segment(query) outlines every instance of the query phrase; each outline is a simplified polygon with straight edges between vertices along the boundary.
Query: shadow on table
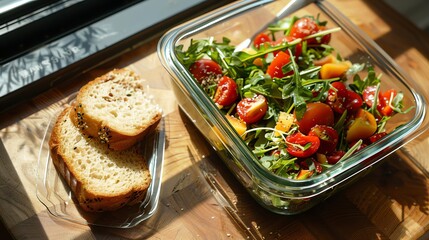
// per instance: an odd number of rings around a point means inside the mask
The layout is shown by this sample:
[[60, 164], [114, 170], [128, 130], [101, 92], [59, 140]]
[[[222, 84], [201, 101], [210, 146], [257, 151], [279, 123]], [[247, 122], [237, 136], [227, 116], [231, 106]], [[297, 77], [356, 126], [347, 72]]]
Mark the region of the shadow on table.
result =
[[[384, 16], [383, 21], [390, 26], [390, 31], [375, 40], [394, 60], [398, 56], [403, 54], [408, 51], [410, 47], [416, 48], [422, 55], [424, 57], [429, 60], [429, 34], [421, 30], [410, 21], [403, 17], [400, 17], [400, 13], [395, 10], [382, 1], [363, 0], [371, 9], [376, 14], [380, 16]], [[407, 37], [399, 38], [396, 36], [407, 36], [412, 39], [413, 44], [411, 47], [409, 41], [407, 41]], [[400, 20], [402, 21], [398, 21], [398, 16]]]
[[[216, 224], [210, 224], [211, 220], [209, 216], [228, 215], [235, 224], [235, 228], [240, 230], [243, 238], [253, 239], [387, 239], [418, 238], [424, 234], [423, 229], [427, 226], [420, 226], [428, 214], [429, 191], [427, 187], [429, 183], [428, 178], [410, 159], [399, 150], [386, 158], [367, 175], [306, 212], [297, 215], [286, 216], [275, 214], [260, 206], [237, 180], [214, 151], [200, 161], [195, 161], [195, 165], [179, 174], [167, 180], [166, 185], [175, 184], [185, 180], [187, 174], [200, 174], [198, 180], [181, 189], [164, 194], [160, 201], [160, 209], [153, 217], [135, 228], [111, 233], [124, 237], [136, 239], [140, 238], [157, 237], [156, 232], [170, 228], [175, 229], [171, 224], [179, 220], [183, 226], [184, 231], [192, 231], [193, 235], [205, 238], [216, 235], [206, 236], [207, 232], [218, 234], [226, 229], [215, 229]], [[193, 144], [211, 149], [209, 145], [181, 111], [182, 122], [184, 121]], [[210, 187], [213, 183], [210, 179], [206, 178], [207, 173], [217, 176], [217, 183], [222, 191], [215, 190]], [[203, 230], [204, 226], [215, 226], [210, 230]], [[189, 158], [196, 157], [190, 151]], [[99, 230], [93, 228], [95, 234]], [[205, 203], [210, 200], [210, 204]]]
[[367, 175], [325, 201], [304, 213], [293, 216], [283, 216], [271, 213], [259, 206], [236, 180], [223, 164], [220, 159], [214, 156], [206, 160], [223, 177], [227, 185], [223, 186], [230, 195], [228, 197], [235, 203], [237, 222], [241, 224], [244, 236], [263, 239], [372, 239], [376, 238], [383, 239], [397, 239], [410, 238], [414, 239], [424, 234], [421, 230], [427, 227], [419, 225], [422, 218], [427, 218], [429, 197], [427, 186], [429, 182], [427, 176], [417, 168], [411, 160], [394, 153], [386, 158]]
[[[2, 213], [2, 222], [0, 222], [0, 235], [2, 239], [6, 239], [31, 238], [36, 236], [27, 235], [28, 232], [24, 232], [19, 229], [29, 221], [20, 222], [13, 222], [18, 220], [17, 215], [21, 216], [23, 218], [31, 219], [31, 229], [37, 234], [40, 239], [45, 239], [47, 238], [44, 232], [42, 224], [38, 218], [32, 218], [35, 214], [36, 210], [34, 208], [26, 207], [24, 206], [31, 206], [30, 197], [26, 195], [26, 191], [23, 187], [22, 183], [18, 181], [20, 178], [15, 170], [14, 166], [8, 153], [2, 141], [0, 139], [0, 163], [1, 167], [0, 172], [0, 200], [11, 205], [15, 205], [16, 207], [8, 209], [4, 208], [0, 210]], [[3, 223], [3, 221], [7, 221], [10, 227]], [[24, 152], [25, 146], [20, 148]], [[7, 184], [11, 181], [15, 182], [12, 184]], [[12, 238], [11, 234], [12, 232], [15, 238]]]

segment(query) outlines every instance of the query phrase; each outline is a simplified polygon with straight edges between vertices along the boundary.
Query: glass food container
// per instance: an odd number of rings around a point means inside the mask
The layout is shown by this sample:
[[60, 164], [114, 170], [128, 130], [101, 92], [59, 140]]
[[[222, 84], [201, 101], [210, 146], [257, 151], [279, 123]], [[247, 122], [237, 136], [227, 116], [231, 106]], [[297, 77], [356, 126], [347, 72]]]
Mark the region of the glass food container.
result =
[[278, 20], [277, 16], [290, 1], [238, 1], [210, 13], [184, 23], [167, 32], [158, 42], [158, 56], [171, 77], [171, 84], [180, 106], [217, 152], [227, 166], [258, 203], [272, 212], [288, 215], [296, 214], [309, 209], [330, 196], [338, 190], [366, 174], [374, 165], [424, 131], [428, 125], [426, 106], [427, 97], [417, 91], [423, 88], [403, 73], [389, 56], [367, 36], [327, 1], [312, 1], [307, 5], [287, 14], [287, 17], [309, 15], [318, 16], [322, 20], [327, 21], [330, 28], [339, 27], [341, 31], [334, 33], [330, 44], [345, 58], [355, 62], [368, 62], [372, 64], [377, 74], [382, 74], [382, 89], [394, 88], [402, 91], [404, 95], [403, 101], [405, 106], [415, 106], [412, 110], [405, 114], [395, 114], [385, 127], [389, 135], [366, 147], [334, 165], [324, 172], [311, 178], [300, 180], [287, 179], [273, 174], [261, 165], [258, 160], [214, 103], [194, 79], [188, 70], [179, 61], [174, 48], [180, 45], [189, 46], [191, 39], [213, 38], [220, 42], [224, 36], [230, 39], [232, 45], [239, 46], [248, 44], [250, 38], [260, 32], [269, 24]]

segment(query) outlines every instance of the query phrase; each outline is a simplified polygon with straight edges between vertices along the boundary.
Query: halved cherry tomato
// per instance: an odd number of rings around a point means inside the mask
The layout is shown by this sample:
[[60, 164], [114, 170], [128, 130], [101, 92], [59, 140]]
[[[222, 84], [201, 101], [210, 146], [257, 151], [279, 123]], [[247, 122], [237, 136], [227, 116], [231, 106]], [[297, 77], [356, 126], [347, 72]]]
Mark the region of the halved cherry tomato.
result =
[[308, 157], [314, 154], [318, 149], [320, 145], [320, 141], [318, 137], [314, 136], [307, 136], [299, 132], [295, 133], [286, 137], [287, 147], [287, 152], [291, 155], [296, 157], [303, 158]]
[[262, 95], [257, 95], [256, 97], [250, 98], [243, 98], [237, 105], [236, 109], [239, 116], [246, 124], [252, 124], [257, 122], [263, 118], [266, 113], [268, 109], [268, 104], [266, 98]]
[[333, 88], [328, 90], [328, 95], [326, 100], [325, 103], [329, 105], [333, 110], [334, 111], [340, 114], [341, 114], [345, 111], [346, 107], [347, 90], [345, 85], [341, 82], [333, 82], [331, 84]]
[[[318, 24], [314, 21], [314, 19], [308, 17], [304, 17], [299, 19], [293, 24], [293, 25], [290, 31], [289, 35], [296, 38], [304, 38], [308, 36], [316, 33], [319, 32], [319, 28]], [[316, 43], [316, 39], [312, 38], [307, 40], [308, 43]]]
[[299, 131], [303, 133], [304, 134], [308, 134], [313, 127], [317, 125], [322, 125], [333, 126], [334, 124], [334, 114], [331, 108], [331, 107], [326, 104], [319, 102], [315, 102], [313, 103], [309, 103], [308, 102], [306, 111], [301, 119], [297, 122], [299, 127]]
[[385, 132], [379, 132], [381, 133], [377, 133], [373, 135], [368, 139], [370, 143], [373, 143], [379, 140], [388, 134]]
[[222, 75], [222, 69], [220, 65], [214, 61], [210, 59], [199, 59], [192, 64], [189, 69], [191, 73], [199, 83], [201, 83], [211, 77], [215, 78]]
[[374, 86], [369, 86], [365, 88], [362, 92], [362, 96], [365, 103], [370, 107], [374, 104], [375, 98], [375, 94], [377, 90], [377, 86], [373, 85]]
[[270, 37], [266, 34], [265, 33], [262, 33], [258, 34], [255, 38], [253, 42], [253, 44], [258, 50], [260, 47], [260, 45], [266, 42], [270, 42], [272, 41]]
[[391, 106], [391, 103], [394, 98], [397, 94], [397, 91], [393, 89], [391, 89], [382, 93], [381, 96], [378, 97], [382, 99], [380, 100], [382, 108], [379, 110], [383, 116], [390, 116], [394, 114], [393, 110]]
[[292, 71], [291, 71], [287, 73], [283, 73], [283, 69], [282, 71], [283, 66], [284, 66], [290, 62], [290, 55], [282, 51], [281, 51], [277, 53], [272, 62], [270, 64], [267, 69], [267, 74], [269, 74], [272, 78], [276, 77], [277, 78], [281, 78], [286, 76], [292, 74]]
[[308, 135], [311, 136], [317, 136], [320, 140], [320, 146], [317, 152], [320, 153], [324, 154], [328, 154], [333, 153], [336, 149], [336, 145], [337, 147], [339, 137], [337, 131], [333, 128], [329, 126], [323, 125], [317, 125], [312, 128], [311, 129]]
[[330, 155], [326, 156], [327, 160], [328, 163], [331, 164], [336, 164], [345, 154], [345, 152], [341, 150], [337, 150], [339, 151], [336, 151]]
[[218, 104], [222, 106], [228, 106], [232, 104], [237, 100], [238, 96], [237, 85], [235, 81], [229, 77], [225, 76], [224, 76], [219, 80], [215, 95], [214, 96], [214, 101]]
[[330, 85], [332, 85], [333, 89], [328, 90], [328, 96], [325, 102], [337, 113], [341, 114], [347, 109], [349, 113], [355, 112], [363, 106], [363, 101], [360, 95], [353, 91], [346, 88], [345, 84], [341, 82], [334, 82]]
[[[390, 106], [393, 99], [397, 94], [397, 91], [394, 89], [389, 89], [388, 91], [382, 92], [379, 93], [377, 101], [377, 109], [383, 117], [384, 116], [390, 116], [394, 114], [392, 107]], [[375, 94], [377, 90], [377, 86], [367, 86], [363, 91], [362, 95], [364, 100], [366, 104], [370, 107], [374, 104], [375, 98]]]

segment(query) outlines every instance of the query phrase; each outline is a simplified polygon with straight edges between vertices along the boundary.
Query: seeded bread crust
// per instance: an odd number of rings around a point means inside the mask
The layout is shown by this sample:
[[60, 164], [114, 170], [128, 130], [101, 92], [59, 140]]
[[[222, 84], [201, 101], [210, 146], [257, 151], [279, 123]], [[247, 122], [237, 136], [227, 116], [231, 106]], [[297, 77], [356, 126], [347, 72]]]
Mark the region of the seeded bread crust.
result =
[[151, 181], [151, 176], [145, 160], [138, 150], [137, 146], [131, 148], [123, 151], [115, 151], [110, 149], [105, 145], [93, 138], [83, 134], [71, 121], [70, 117], [71, 107], [67, 107], [60, 114], [54, 126], [49, 142], [50, 150], [54, 165], [70, 187], [82, 209], [91, 212], [114, 211], [126, 205], [133, 205], [142, 201], [146, 195], [149, 186]]
[[102, 76], [95, 79], [84, 86], [80, 90], [73, 105], [73, 111], [71, 111], [71, 118], [73, 122], [82, 132], [98, 139], [100, 142], [108, 144], [109, 148], [116, 150], [123, 150], [129, 148], [142, 139], [149, 133], [155, 130], [161, 119], [162, 115], [162, 111], [160, 107], [154, 103], [152, 98], [144, 92], [143, 86], [144, 81], [131, 70], [125, 68], [123, 69], [115, 69]]

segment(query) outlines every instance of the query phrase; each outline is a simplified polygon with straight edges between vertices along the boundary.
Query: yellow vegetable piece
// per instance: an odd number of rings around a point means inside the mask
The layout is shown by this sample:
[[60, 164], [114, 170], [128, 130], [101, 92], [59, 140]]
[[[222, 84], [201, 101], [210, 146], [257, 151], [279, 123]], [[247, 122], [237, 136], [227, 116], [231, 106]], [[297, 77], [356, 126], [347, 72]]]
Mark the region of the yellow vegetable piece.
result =
[[376, 132], [377, 128], [377, 123], [375, 117], [368, 111], [363, 109], [359, 109], [354, 118], [348, 127], [346, 135], [346, 141], [349, 142], [358, 141], [359, 139], [363, 139], [367, 138], [371, 136]]
[[[284, 112], [280, 112], [278, 120], [276, 124], [275, 129], [284, 132], [288, 132], [290, 129], [295, 120], [295, 118], [293, 114], [288, 113]], [[281, 133], [275, 132], [275, 136], [279, 136], [280, 134]]]
[[328, 162], [327, 159], [326, 155], [325, 154], [317, 153], [316, 154], [316, 158], [319, 163], [324, 164]]
[[323, 79], [327, 79], [340, 77], [348, 71], [348, 70], [351, 66], [351, 62], [349, 61], [345, 61], [343, 62], [331, 63], [327, 63], [322, 66], [320, 70], [320, 78]]
[[256, 58], [255, 60], [254, 58], [253, 64], [256, 66], [262, 67], [263, 65], [263, 63], [262, 58]]
[[301, 169], [298, 174], [296, 178], [296, 179], [301, 180], [306, 179], [312, 176], [313, 172], [312, 170]]
[[246, 136], [244, 135], [247, 129], [247, 126], [245, 122], [235, 117], [230, 115], [226, 115], [226, 117], [230, 123], [234, 128], [237, 132], [243, 138]]

